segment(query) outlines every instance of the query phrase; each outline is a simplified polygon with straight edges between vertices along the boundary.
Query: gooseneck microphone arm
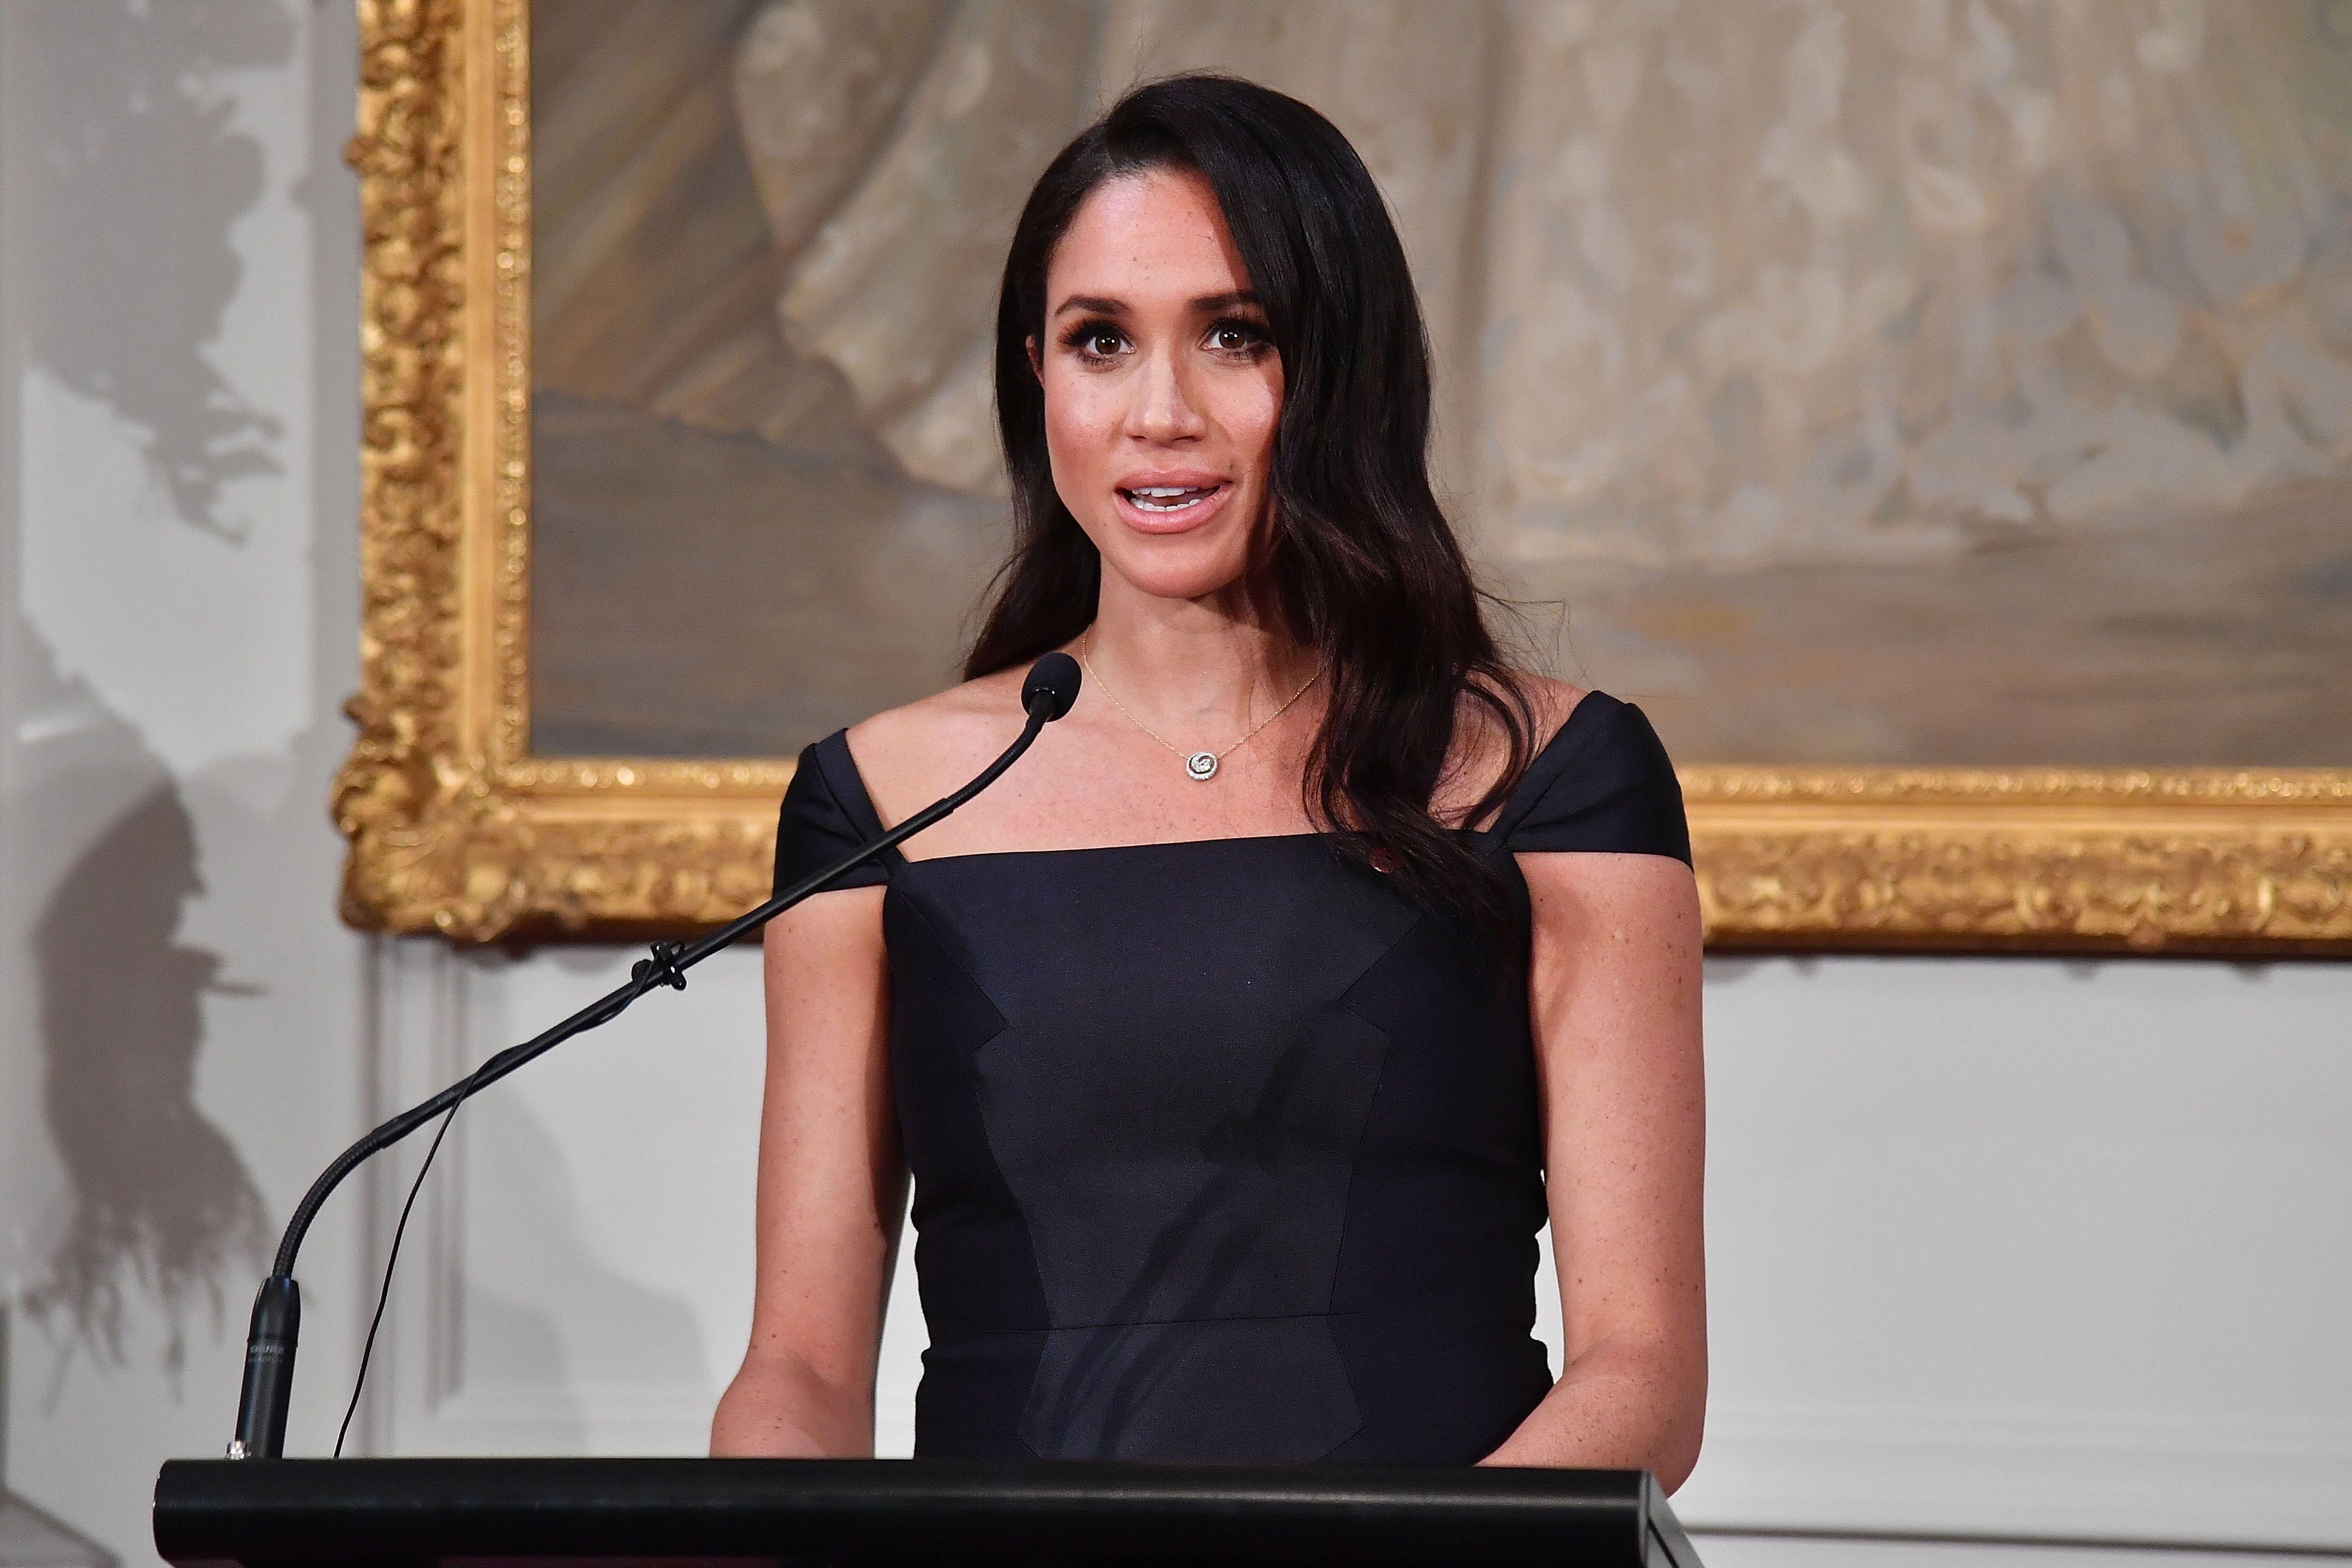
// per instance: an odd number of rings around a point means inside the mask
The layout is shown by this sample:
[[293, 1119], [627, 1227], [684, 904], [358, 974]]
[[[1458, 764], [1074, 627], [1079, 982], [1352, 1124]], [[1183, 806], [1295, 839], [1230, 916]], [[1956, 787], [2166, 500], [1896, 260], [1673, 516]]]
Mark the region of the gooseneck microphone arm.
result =
[[456, 1105], [571, 1037], [610, 1021], [648, 992], [661, 987], [686, 988], [684, 972], [845, 875], [944, 818], [993, 783], [1030, 747], [1045, 724], [1066, 714], [1076, 697], [1080, 677], [1076, 662], [1062, 653], [1049, 653], [1032, 666], [1022, 692], [1027, 721], [1020, 736], [971, 782], [855, 851], [778, 893], [768, 901], [693, 942], [654, 942], [648, 957], [635, 963], [630, 981], [533, 1038], [492, 1056], [470, 1075], [375, 1128], [345, 1150], [314, 1182], [289, 1220], [269, 1274], [259, 1289], [251, 1320], [235, 1437], [227, 1448], [230, 1458], [281, 1458], [299, 1331], [299, 1290], [292, 1273], [301, 1243], [320, 1205], [353, 1169]]

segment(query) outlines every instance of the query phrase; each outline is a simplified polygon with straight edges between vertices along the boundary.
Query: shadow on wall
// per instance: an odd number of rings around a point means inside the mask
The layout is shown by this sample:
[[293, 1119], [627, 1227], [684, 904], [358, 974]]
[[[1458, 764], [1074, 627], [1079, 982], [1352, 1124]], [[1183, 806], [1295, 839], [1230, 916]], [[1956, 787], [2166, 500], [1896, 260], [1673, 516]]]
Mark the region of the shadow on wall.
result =
[[[42, 646], [28, 619], [16, 626], [9, 654], [24, 656], [16, 773], [22, 784], [8, 872], [40, 918], [30, 934], [45, 1079], [44, 1119], [71, 1191], [45, 1243], [46, 1276], [24, 1298], [32, 1319], [62, 1341], [52, 1401], [76, 1351], [121, 1365], [137, 1323], [128, 1292], [142, 1286], [163, 1308], [164, 1366], [177, 1373], [198, 1304], [220, 1319], [226, 1284], [259, 1268], [268, 1241], [262, 1198], [244, 1162], [194, 1101], [204, 994], [224, 990], [219, 955], [176, 941], [184, 903], [201, 890], [195, 832], [182, 784], [141, 736], [137, 714], [117, 712]], [[223, 491], [241, 478], [277, 471], [280, 423], [245, 396], [211, 357], [244, 278], [234, 226], [263, 199], [267, 167], [261, 142], [236, 124], [236, 73], [290, 64], [298, 39], [296, 7], [283, 0], [79, 0], [22, 7], [11, 33], [26, 61], [7, 121], [31, 223], [21, 239], [26, 363], [140, 431], [146, 462], [172, 517], [236, 542], [239, 531], [222, 516]]]
[[47, 1328], [62, 1318], [68, 1326], [68, 1355], [76, 1345], [115, 1365], [123, 1360], [124, 1284], [134, 1280], [147, 1288], [166, 1310], [165, 1368], [176, 1373], [184, 1360], [186, 1320], [200, 1300], [217, 1326], [224, 1313], [223, 1277], [258, 1269], [267, 1258], [268, 1221], [257, 1185], [230, 1142], [194, 1104], [203, 994], [240, 989], [219, 981], [220, 956], [175, 941], [183, 902], [201, 892], [192, 821], [170, 781], [160, 779], [91, 841], [58, 881], [34, 933], [47, 1129], [71, 1184], [71, 1208], [51, 1257], [49, 1278], [26, 1297], [26, 1306]]
[[27, 6], [19, 19], [25, 56], [41, 65], [22, 74], [27, 100], [10, 118], [28, 132], [27, 204], [44, 217], [24, 238], [25, 266], [40, 308], [25, 312], [27, 355], [70, 390], [106, 404], [145, 434], [147, 459], [179, 518], [219, 534], [234, 532], [218, 516], [223, 486], [239, 477], [278, 470], [268, 445], [281, 434], [278, 421], [250, 405], [205, 355], [238, 287], [241, 265], [229, 239], [232, 224], [262, 197], [265, 165], [260, 144], [231, 125], [234, 106], [215, 81], [219, 73], [287, 64], [297, 40], [292, 17], [278, 0], [74, 0], [73, 4]]

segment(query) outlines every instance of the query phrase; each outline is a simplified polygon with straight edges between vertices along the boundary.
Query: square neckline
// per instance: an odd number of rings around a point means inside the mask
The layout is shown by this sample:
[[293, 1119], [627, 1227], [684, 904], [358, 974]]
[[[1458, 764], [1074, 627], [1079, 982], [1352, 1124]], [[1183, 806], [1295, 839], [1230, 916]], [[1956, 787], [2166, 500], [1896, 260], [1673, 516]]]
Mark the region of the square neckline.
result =
[[[1324, 838], [1324, 833], [1308, 830], [1274, 834], [1248, 834], [1117, 844], [982, 850], [910, 858], [896, 845], [879, 859], [907, 868], [939, 863], [1036, 857], [1200, 848], [1210, 846], [1298, 842]], [[1476, 837], [1484, 848], [1500, 840], [1532, 797], [1528, 792], [1541, 773], [1555, 771], [1580, 749], [1583, 742], [1562, 747], [1582, 716], [1603, 706], [1591, 700], [1599, 697], [1620, 708], [1626, 705], [1597, 689], [1588, 689], [1536, 752], [1514, 789], [1486, 827], [1452, 829]], [[858, 830], [871, 837], [885, 832], [844, 727], [814, 748], [822, 766], [828, 744], [837, 750], [845, 770], [845, 779], [829, 779], [843, 807], [857, 818]]]

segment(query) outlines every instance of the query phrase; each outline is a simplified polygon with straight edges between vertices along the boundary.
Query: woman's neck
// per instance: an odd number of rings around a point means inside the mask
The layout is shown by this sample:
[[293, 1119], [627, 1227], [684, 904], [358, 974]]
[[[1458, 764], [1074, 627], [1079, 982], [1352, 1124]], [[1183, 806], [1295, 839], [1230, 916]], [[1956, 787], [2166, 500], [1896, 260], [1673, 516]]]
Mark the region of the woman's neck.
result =
[[1242, 731], [1264, 719], [1294, 695], [1316, 671], [1316, 658], [1290, 637], [1269, 604], [1236, 586], [1207, 598], [1189, 601], [1154, 598], [1107, 574], [1095, 621], [1085, 639], [1086, 654], [1100, 682], [1129, 712], [1157, 729], [1182, 730], [1191, 743], [1211, 743], [1220, 730]]

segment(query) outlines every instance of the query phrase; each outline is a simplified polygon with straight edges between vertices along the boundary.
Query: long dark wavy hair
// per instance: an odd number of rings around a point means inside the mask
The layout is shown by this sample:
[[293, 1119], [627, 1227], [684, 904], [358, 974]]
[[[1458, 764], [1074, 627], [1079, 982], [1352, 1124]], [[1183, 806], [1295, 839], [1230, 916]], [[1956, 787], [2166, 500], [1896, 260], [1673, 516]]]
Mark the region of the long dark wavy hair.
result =
[[1045, 339], [1046, 273], [1054, 251], [1087, 196], [1106, 181], [1160, 168], [1197, 172], [1213, 190], [1281, 356], [1285, 395], [1273, 447], [1269, 515], [1258, 552], [1286, 632], [1321, 658], [1326, 710], [1308, 757], [1305, 799], [1311, 819], [1356, 859], [1387, 871], [1415, 901], [1505, 930], [1516, 918], [1500, 873], [1431, 815], [1465, 698], [1490, 714], [1508, 741], [1508, 764], [1467, 820], [1482, 818], [1507, 796], [1532, 756], [1533, 719], [1525, 689], [1503, 658], [1483, 613], [1486, 603], [1431, 486], [1426, 464], [1433, 399], [1425, 330], [1405, 256], [1379, 189], [1354, 149], [1328, 119], [1299, 100], [1231, 76], [1190, 73], [1138, 87], [1066, 147], [1041, 175], [1022, 213], [1005, 265], [996, 325], [995, 401], [1013, 498], [1013, 544], [964, 668], [967, 679], [1022, 664], [1077, 637], [1097, 613], [1101, 558], [1055, 490], [1049, 465], [1043, 393], [1027, 345]]

